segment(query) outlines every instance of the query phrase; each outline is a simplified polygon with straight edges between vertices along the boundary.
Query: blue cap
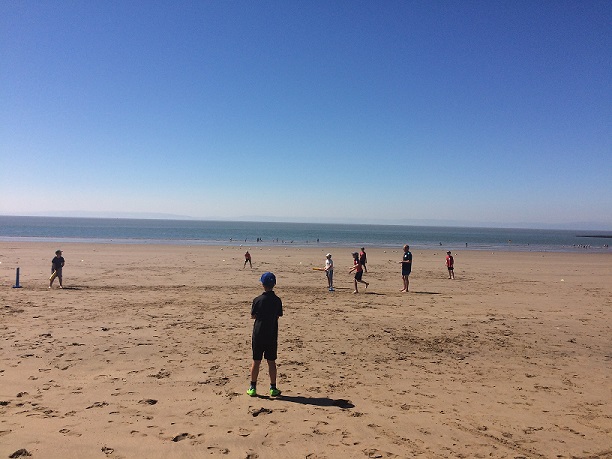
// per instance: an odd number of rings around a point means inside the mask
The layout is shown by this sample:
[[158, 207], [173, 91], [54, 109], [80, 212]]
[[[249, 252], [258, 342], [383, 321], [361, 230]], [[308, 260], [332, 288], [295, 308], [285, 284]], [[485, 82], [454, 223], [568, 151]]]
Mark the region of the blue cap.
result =
[[271, 272], [266, 272], [261, 276], [260, 281], [264, 286], [274, 286], [276, 283], [276, 279], [275, 275]]

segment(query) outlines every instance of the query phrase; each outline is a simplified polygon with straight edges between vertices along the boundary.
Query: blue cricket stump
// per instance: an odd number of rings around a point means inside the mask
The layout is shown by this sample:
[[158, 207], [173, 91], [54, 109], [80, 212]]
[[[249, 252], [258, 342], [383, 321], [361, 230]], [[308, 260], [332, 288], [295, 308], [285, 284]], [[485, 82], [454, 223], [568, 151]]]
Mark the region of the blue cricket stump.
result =
[[15, 286], [14, 284], [13, 288], [21, 288], [21, 286], [19, 282], [20, 269], [18, 266], [16, 269], [16, 275]]

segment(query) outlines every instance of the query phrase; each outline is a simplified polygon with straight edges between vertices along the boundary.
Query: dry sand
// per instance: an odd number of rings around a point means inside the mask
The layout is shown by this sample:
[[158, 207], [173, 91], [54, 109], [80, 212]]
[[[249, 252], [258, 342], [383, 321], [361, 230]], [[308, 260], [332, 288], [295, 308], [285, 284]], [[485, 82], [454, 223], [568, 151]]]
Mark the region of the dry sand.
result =
[[[353, 296], [350, 249], [334, 249], [336, 292], [327, 292], [325, 275], [310, 268], [324, 265], [325, 248], [251, 247], [254, 269], [243, 269], [243, 247], [167, 246], [64, 243], [64, 290], [46, 288], [56, 244], [5, 242], [0, 243], [0, 459], [28, 452], [34, 458], [400, 458], [612, 458], [612, 257], [608, 254], [515, 253], [462, 251], [455, 253], [456, 281], [448, 280], [442, 251], [415, 251], [410, 294], [401, 294], [400, 250], [368, 249], [368, 290]], [[260, 293], [259, 275], [270, 269], [279, 277], [276, 292], [283, 299], [285, 315], [281, 320], [278, 367], [281, 398], [248, 397], [252, 298]], [[266, 392], [268, 377], [265, 363], [259, 378], [259, 392]], [[21, 289], [13, 289], [17, 262], [21, 269]]]

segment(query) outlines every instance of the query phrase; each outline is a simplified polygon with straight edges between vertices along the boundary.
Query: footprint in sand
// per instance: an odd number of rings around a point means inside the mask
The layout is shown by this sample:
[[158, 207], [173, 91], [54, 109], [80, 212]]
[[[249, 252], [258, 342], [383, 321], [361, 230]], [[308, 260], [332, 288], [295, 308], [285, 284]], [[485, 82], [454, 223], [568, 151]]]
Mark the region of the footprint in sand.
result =
[[156, 374], [152, 374], [148, 376], [151, 377], [159, 379], [167, 378], [170, 376], [170, 372], [164, 369], [162, 369]]
[[269, 414], [273, 412], [272, 410], [263, 407], [256, 410], [251, 410], [250, 413], [253, 417], [256, 417], [260, 415], [261, 414]]
[[188, 433], [182, 433], [172, 438], [173, 443], [174, 442], [177, 442], [183, 440], [190, 437]]
[[376, 449], [367, 449], [362, 451], [366, 454], [366, 457], [371, 458], [379, 458], [388, 457], [388, 458], [395, 457], [399, 457], [394, 454], [387, 452], [384, 455], [383, 452]]
[[86, 409], [97, 408], [103, 407], [108, 405], [108, 403], [106, 402], [95, 402], [95, 403], [87, 407], [86, 408]]
[[154, 399], [145, 399], [138, 402], [141, 404], [154, 405], [158, 403], [158, 401]]

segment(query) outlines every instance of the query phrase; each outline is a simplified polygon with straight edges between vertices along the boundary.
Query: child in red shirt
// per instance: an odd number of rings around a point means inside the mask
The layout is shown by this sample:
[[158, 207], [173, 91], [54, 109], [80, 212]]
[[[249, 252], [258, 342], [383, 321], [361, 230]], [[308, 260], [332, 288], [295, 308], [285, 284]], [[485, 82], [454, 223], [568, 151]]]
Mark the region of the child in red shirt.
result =
[[446, 260], [446, 264], [448, 271], [449, 275], [449, 279], [454, 279], [454, 260], [452, 254], [451, 256], [451, 251], [447, 251]]
[[354, 251], [353, 255], [354, 261], [354, 266], [349, 270], [349, 274], [355, 270], [354, 283], [354, 294], [358, 293], [357, 282], [365, 284], [366, 290], [369, 285], [369, 283], [362, 280], [363, 268], [360, 262], [359, 257], [359, 253]]

